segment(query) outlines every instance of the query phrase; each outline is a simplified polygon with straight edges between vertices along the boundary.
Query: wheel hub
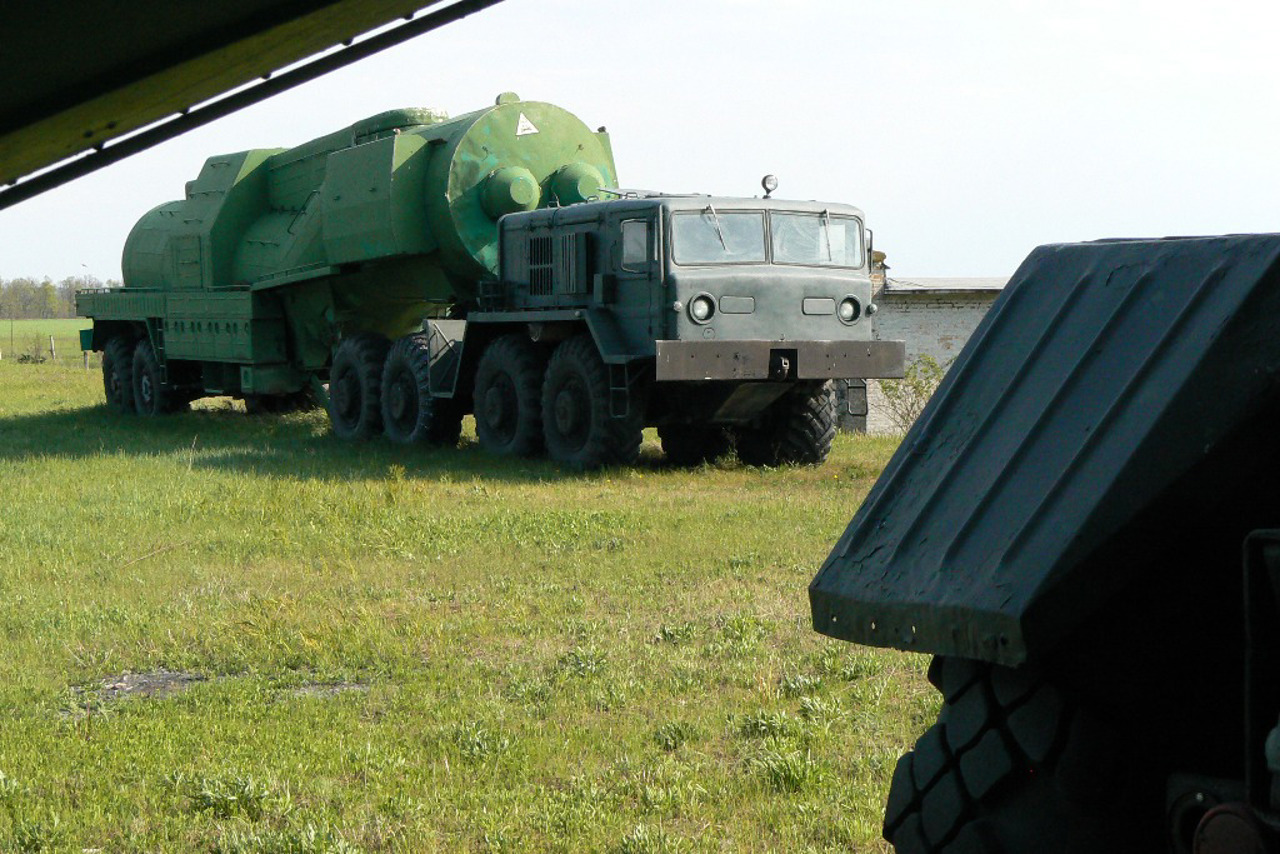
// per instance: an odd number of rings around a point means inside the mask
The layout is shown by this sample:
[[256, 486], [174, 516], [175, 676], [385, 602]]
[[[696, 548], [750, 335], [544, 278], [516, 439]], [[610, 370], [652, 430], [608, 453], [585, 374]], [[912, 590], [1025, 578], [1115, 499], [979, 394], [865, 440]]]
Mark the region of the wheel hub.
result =
[[408, 408], [409, 396], [404, 378], [400, 377], [391, 387], [389, 403], [392, 416], [397, 422], [405, 418]]
[[487, 390], [485, 395], [484, 406], [485, 417], [488, 424], [497, 427], [505, 422], [507, 413], [506, 396], [500, 388], [495, 385]]
[[144, 374], [141, 380], [140, 387], [142, 400], [146, 403], [150, 403], [152, 396], [152, 382], [150, 377]]
[[345, 417], [351, 417], [356, 407], [357, 390], [349, 375], [338, 376], [337, 382], [332, 385], [331, 392], [338, 412]]
[[1214, 807], [1204, 817], [1196, 830], [1193, 849], [1194, 854], [1238, 854], [1243, 851], [1252, 854], [1274, 854], [1280, 850], [1280, 837], [1275, 830], [1265, 824], [1248, 804], [1232, 803]]
[[561, 434], [568, 435], [576, 431], [580, 418], [580, 409], [577, 397], [568, 387], [560, 390], [555, 399], [554, 406], [554, 414], [557, 428]]

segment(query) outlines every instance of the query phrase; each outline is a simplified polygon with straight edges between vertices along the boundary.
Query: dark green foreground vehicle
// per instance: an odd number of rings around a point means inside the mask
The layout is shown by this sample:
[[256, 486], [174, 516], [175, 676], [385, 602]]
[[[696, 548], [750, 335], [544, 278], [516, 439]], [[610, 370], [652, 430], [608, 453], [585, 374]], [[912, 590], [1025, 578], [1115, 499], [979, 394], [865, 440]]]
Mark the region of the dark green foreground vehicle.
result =
[[335, 433], [351, 439], [385, 435], [398, 442], [456, 443], [463, 415], [474, 412], [480, 443], [499, 454], [548, 455], [571, 465], [589, 467], [635, 459], [644, 426], [658, 426], [667, 456], [686, 465], [713, 458], [734, 445], [745, 463], [819, 463], [827, 456], [835, 428], [835, 379], [901, 376], [904, 344], [873, 340], [867, 235], [861, 211], [841, 204], [630, 193], [605, 189], [617, 182], [608, 138], [557, 107], [503, 95], [493, 107], [450, 120], [428, 109], [387, 112], [293, 149], [251, 151], [210, 159], [183, 199], [160, 206], [137, 223], [124, 248], [124, 289], [79, 294], [78, 313], [95, 319], [83, 347], [102, 351], [107, 402], [122, 412], [165, 414], [207, 394], [242, 397], [250, 410], [277, 411], [325, 400]]
[[943, 695], [942, 715], [896, 767], [883, 830], [899, 852], [1189, 852], [1215, 854], [1280, 851], [1280, 417], [1280, 234], [1227, 237], [1105, 242], [1040, 247], [1024, 262], [971, 340], [810, 586], [814, 627], [834, 638], [935, 654], [929, 677]]

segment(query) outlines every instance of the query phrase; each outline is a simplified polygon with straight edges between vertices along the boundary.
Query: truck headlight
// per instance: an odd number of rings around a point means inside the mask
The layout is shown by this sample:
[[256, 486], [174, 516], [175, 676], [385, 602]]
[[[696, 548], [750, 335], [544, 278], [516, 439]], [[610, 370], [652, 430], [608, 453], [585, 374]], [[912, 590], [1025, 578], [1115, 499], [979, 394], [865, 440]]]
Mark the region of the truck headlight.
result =
[[688, 308], [691, 319], [695, 322], [702, 324], [708, 322], [714, 314], [714, 303], [711, 297], [706, 294], [700, 294], [689, 301]]
[[852, 324], [858, 320], [862, 312], [861, 306], [858, 300], [852, 296], [846, 296], [839, 304], [837, 311], [838, 316], [841, 321], [847, 324]]

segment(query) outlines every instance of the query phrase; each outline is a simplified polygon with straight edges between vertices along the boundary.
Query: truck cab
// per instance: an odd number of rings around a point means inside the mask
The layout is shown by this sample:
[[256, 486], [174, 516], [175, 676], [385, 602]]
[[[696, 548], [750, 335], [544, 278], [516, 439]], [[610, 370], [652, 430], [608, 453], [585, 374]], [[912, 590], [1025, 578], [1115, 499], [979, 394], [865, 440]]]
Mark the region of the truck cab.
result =
[[[587, 339], [609, 375], [609, 417], [632, 422], [628, 434], [643, 426], [657, 426], [668, 454], [687, 463], [709, 458], [734, 443], [746, 462], [820, 462], [829, 449], [836, 414], [831, 380], [902, 376], [904, 344], [874, 340], [869, 251], [862, 211], [848, 205], [752, 198], [636, 194], [618, 198], [506, 215], [500, 221], [498, 278], [481, 288], [477, 309], [467, 314], [467, 335], [489, 340], [521, 324], [534, 344], [553, 347], [579, 334]], [[786, 448], [784, 438], [797, 419], [817, 424], [800, 446]], [[484, 400], [474, 398], [478, 429], [484, 441]]]

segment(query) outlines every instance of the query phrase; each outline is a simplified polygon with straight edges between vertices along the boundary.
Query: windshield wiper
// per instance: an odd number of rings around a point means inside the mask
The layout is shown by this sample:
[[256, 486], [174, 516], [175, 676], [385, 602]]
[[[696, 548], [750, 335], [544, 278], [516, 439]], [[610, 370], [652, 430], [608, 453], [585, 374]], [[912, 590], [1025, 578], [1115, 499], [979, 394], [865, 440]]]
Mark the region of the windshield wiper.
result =
[[720, 222], [717, 214], [712, 204], [708, 204], [707, 210], [712, 214], [719, 241], [720, 241], [725, 252], [728, 253], [728, 249], [721, 228]]
[[830, 217], [829, 210], [825, 210], [821, 213], [823, 224], [823, 234], [826, 246], [828, 262], [833, 262], [831, 244], [829, 231], [830, 227]]

